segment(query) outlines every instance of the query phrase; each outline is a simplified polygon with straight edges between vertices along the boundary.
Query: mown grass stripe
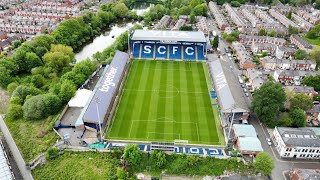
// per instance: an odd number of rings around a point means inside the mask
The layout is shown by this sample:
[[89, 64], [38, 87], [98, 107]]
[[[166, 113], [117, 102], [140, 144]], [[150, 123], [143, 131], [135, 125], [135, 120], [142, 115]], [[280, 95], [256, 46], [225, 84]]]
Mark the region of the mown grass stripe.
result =
[[[149, 116], [150, 109], [151, 94], [152, 96], [153, 92], [149, 93], [147, 93], [141, 92], [143, 93], [139, 93], [141, 100], [140, 109], [140, 113], [138, 117], [138, 119], [145, 120], [147, 120]], [[147, 66], [142, 70], [141, 75], [145, 77], [147, 79], [146, 80], [143, 85], [142, 83], [141, 89], [152, 90], [154, 73], [155, 73], [154, 70], [153, 70], [156, 64], [154, 63], [149, 63], [149, 66]], [[142, 138], [147, 136], [147, 132], [145, 128], [150, 123], [147, 121], [137, 121], [137, 126], [138, 128], [133, 132], [135, 132], [135, 136], [134, 137]], [[149, 109], [149, 111], [146, 111], [146, 109]]]

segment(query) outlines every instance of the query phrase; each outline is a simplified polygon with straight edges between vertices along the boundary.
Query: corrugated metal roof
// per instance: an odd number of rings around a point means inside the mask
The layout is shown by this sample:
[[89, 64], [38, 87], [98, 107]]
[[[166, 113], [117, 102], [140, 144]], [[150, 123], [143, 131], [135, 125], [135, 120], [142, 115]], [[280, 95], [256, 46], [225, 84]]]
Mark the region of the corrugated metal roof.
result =
[[218, 96], [218, 100], [220, 103], [221, 111], [225, 113], [236, 112], [249, 112], [249, 108], [245, 101], [244, 96], [242, 93], [242, 90], [240, 86], [237, 78], [232, 71], [234, 71], [228, 66], [227, 62], [221, 61], [219, 59], [215, 59], [215, 60], [208, 62], [210, 72], [214, 82], [215, 87], [215, 91], [216, 91]]
[[235, 124], [234, 123], [233, 127], [235, 131], [236, 135], [236, 136], [240, 137], [238, 136], [245, 137], [243, 136], [248, 137], [257, 137], [257, 134], [254, 127], [251, 125]]
[[206, 41], [206, 39], [203, 32], [199, 31], [167, 31], [149, 30], [135, 30], [131, 38], [131, 40], [143, 40], [148, 41], [146, 40], [155, 41], [166, 41], [173, 42], [171, 41], [184, 42], [198, 42], [205, 43]]
[[257, 137], [239, 137], [239, 141], [240, 147], [238, 148], [242, 151], [256, 151], [260, 152], [264, 150], [263, 149], [261, 145], [261, 143]]
[[7, 159], [6, 160], [4, 149], [3, 151], [2, 146], [0, 146], [0, 179], [10, 180], [13, 179], [12, 176], [11, 171], [8, 164]]
[[124, 70], [129, 57], [128, 54], [123, 52], [117, 51], [114, 57], [105, 74], [103, 74], [102, 78], [103, 78], [97, 86], [99, 86], [91, 100], [89, 105], [83, 117], [83, 121], [85, 122], [94, 123], [99, 123], [99, 119], [98, 117], [96, 104], [97, 98], [98, 100], [98, 109], [100, 117], [101, 123], [104, 118], [110, 105], [113, 97], [117, 90], [117, 87], [120, 81], [121, 76]]

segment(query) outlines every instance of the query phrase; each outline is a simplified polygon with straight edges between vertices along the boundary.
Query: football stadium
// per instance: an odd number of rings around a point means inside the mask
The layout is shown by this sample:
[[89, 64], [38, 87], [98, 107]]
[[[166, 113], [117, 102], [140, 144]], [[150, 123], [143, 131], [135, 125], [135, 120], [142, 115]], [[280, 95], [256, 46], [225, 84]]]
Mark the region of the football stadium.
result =
[[192, 144], [211, 145], [219, 146], [225, 144], [223, 133], [219, 133], [220, 123], [219, 111], [214, 98], [210, 96], [210, 92], [212, 93], [211, 81], [206, 63], [202, 63], [206, 59], [205, 55], [206, 40], [202, 32], [149, 31], [141, 30], [136, 30], [130, 37], [130, 45], [132, 52], [129, 53], [132, 58], [128, 73], [121, 87], [116, 108], [106, 134], [106, 139], [115, 141], [120, 140], [129, 141], [156, 142]]

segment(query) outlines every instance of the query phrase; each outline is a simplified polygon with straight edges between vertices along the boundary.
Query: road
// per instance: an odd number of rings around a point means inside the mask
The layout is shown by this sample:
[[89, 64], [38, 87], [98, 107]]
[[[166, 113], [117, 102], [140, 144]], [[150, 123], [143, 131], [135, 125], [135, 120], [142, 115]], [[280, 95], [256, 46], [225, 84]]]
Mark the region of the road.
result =
[[[274, 145], [270, 146], [267, 144], [266, 137], [271, 139], [266, 127], [262, 125], [257, 117], [252, 115], [250, 119], [250, 122], [254, 127], [257, 132], [259, 140], [260, 140], [263, 148], [265, 152], [269, 153], [273, 159], [275, 164], [275, 167], [272, 173], [272, 179], [277, 180], [286, 179], [284, 174], [294, 168], [320, 169], [320, 165], [319, 161], [302, 160], [298, 160], [284, 159], [279, 156]], [[221, 38], [219, 38], [219, 48], [222, 54], [224, 54], [222, 60], [229, 62], [230, 68], [233, 69], [234, 76], [238, 76], [244, 74], [239, 68], [237, 64], [227, 56], [225, 50], [228, 46], [226, 42]], [[221, 34], [220, 30], [216, 27], [214, 20], [209, 15], [208, 21], [210, 30], [216, 32], [218, 36]], [[248, 105], [250, 105], [252, 97], [253, 96], [249, 95], [250, 96], [245, 98]]]
[[33, 180], [33, 178], [30, 170], [28, 169], [27, 168], [26, 164], [20, 152], [11, 135], [2, 117], [2, 115], [0, 115], [0, 128], [3, 134], [10, 149], [14, 159], [17, 164], [21, 174], [24, 180]]

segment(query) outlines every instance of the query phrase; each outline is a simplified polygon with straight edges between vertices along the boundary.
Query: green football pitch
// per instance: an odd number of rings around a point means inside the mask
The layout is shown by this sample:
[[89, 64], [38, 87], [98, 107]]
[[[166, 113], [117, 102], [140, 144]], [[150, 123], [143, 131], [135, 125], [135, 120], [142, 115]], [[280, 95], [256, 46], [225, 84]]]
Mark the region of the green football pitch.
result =
[[131, 65], [126, 81], [121, 93], [120, 101], [108, 131], [106, 139], [146, 141], [171, 142], [175, 140], [188, 140], [188, 144], [199, 144], [222, 145], [223, 140], [217, 128], [219, 125], [219, 115], [217, 107], [212, 106], [209, 94], [206, 77], [204, 64], [195, 62], [160, 61], [134, 60]]

